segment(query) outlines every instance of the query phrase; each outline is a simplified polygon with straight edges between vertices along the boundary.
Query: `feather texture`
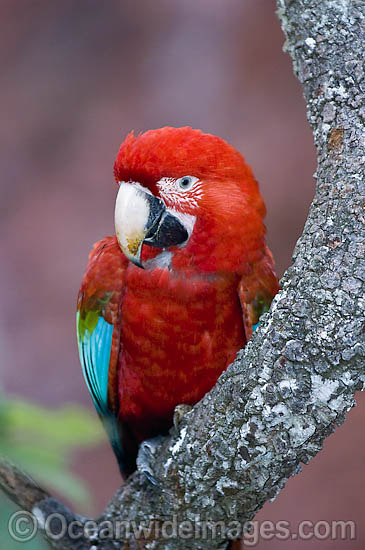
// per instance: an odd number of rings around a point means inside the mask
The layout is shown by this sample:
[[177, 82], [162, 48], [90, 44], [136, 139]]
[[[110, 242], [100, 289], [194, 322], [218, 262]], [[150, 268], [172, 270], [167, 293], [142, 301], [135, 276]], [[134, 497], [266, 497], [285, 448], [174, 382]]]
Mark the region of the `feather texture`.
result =
[[120, 302], [126, 261], [120, 250], [115, 237], [107, 237], [95, 245], [89, 257], [89, 262], [78, 297], [77, 320], [77, 336], [80, 360], [86, 383], [97, 411], [104, 425], [121, 468], [126, 461], [117, 416], [118, 411], [117, 394], [117, 366], [119, 353], [120, 335]]
[[[278, 289], [272, 256], [265, 243], [264, 204], [251, 170], [239, 153], [222, 139], [188, 128], [163, 128], [135, 136], [131, 133], [122, 144], [113, 170], [117, 181], [129, 182], [159, 197], [170, 211], [194, 220], [186, 243], [163, 250], [143, 244], [141, 254], [142, 269], [128, 261], [123, 255], [115, 237], [108, 237], [94, 245], [80, 291], [78, 306], [78, 333], [80, 356], [86, 381], [97, 410], [105, 423], [124, 477], [134, 470], [138, 444], [145, 439], [167, 432], [171, 425], [175, 406], [181, 403], [194, 404], [214, 385], [221, 372], [233, 361], [238, 350], [244, 347]], [[179, 188], [179, 178], [187, 177], [193, 182], [188, 191]]]

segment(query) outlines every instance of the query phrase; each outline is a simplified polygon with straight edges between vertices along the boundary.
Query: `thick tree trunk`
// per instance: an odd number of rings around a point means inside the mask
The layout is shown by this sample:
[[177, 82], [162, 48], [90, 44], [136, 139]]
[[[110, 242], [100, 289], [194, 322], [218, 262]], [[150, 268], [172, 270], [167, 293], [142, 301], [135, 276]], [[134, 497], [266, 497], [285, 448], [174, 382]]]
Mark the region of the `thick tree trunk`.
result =
[[[238, 525], [252, 519], [267, 500], [275, 497], [289, 477], [299, 472], [301, 462], [305, 463], [321, 449], [324, 439], [343, 422], [347, 411], [354, 405], [354, 392], [363, 388], [365, 379], [363, 330], [364, 326], [364, 197], [364, 162], [363, 51], [365, 40], [365, 2], [360, 0], [278, 0], [278, 13], [287, 38], [286, 49], [292, 57], [296, 74], [302, 83], [318, 153], [317, 190], [303, 233], [297, 244], [292, 265], [281, 282], [282, 288], [251, 341], [203, 400], [184, 416], [173, 430], [171, 438], [161, 445], [154, 466], [154, 475], [160, 486], [152, 486], [138, 472], [117, 492], [99, 522], [104, 531], [75, 540], [67, 536], [51, 544], [58, 549], [85, 549], [97, 545], [97, 550], [147, 548], [192, 549], [225, 548], [227, 536], [237, 535]], [[34, 512], [41, 525], [51, 511], [65, 512], [68, 520], [86, 521], [64, 510], [61, 504], [36, 490], [33, 496], [24, 498], [24, 490], [33, 494], [30, 482], [20, 473], [5, 464], [0, 473], [4, 486], [18, 504]], [[118, 543], [102, 537], [111, 534], [109, 521], [119, 526]], [[144, 535], [133, 532], [138, 526], [147, 528]], [[175, 530], [178, 536], [168, 538]]]

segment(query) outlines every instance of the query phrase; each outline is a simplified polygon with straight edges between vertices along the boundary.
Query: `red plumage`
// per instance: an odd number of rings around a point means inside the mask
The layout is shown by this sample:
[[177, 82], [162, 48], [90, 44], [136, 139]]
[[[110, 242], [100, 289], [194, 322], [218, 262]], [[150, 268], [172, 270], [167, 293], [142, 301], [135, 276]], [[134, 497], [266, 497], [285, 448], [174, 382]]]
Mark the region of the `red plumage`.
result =
[[[96, 296], [106, 294], [109, 298], [101, 314], [114, 327], [109, 370], [108, 405], [118, 419], [122, 443], [131, 460], [125, 469], [126, 474], [133, 470], [137, 446], [141, 441], [167, 431], [171, 425], [175, 406], [181, 403], [195, 404], [213, 386], [221, 372], [233, 361], [238, 350], [245, 345], [260, 314], [267, 309], [278, 288], [271, 254], [265, 244], [264, 204], [251, 170], [237, 151], [220, 138], [189, 128], [163, 128], [135, 136], [131, 133], [121, 145], [115, 164], [114, 171], [117, 182], [137, 182], [164, 201], [166, 207], [194, 217], [194, 228], [186, 243], [168, 248], [170, 255], [169, 265], [147, 262], [161, 254], [161, 249], [143, 244], [140, 262], [147, 268], [142, 269], [126, 259], [115, 237], [108, 237], [94, 246], [80, 292], [79, 310], [89, 311]], [[195, 176], [197, 188], [179, 195], [174, 182], [185, 175]], [[163, 178], [167, 179], [169, 187], [162, 191]], [[173, 187], [173, 193], [165, 191]]]

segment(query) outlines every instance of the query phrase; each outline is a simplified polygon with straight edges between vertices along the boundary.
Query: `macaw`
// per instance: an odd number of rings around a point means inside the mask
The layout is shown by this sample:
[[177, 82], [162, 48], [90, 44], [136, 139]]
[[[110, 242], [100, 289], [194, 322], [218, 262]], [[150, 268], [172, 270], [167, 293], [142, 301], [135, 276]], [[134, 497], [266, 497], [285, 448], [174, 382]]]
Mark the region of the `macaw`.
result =
[[97, 411], [104, 424], [124, 478], [136, 470], [136, 458], [140, 442], [167, 433], [172, 424], [175, 407], [180, 404], [193, 405], [201, 399], [248, 341], [262, 313], [268, 309], [278, 287], [272, 256], [265, 242], [265, 206], [252, 172], [240, 153], [222, 139], [196, 129], [165, 127], [136, 135], [130, 133], [120, 147], [114, 166], [115, 179], [119, 187], [115, 207], [115, 236], [106, 237], [93, 246], [80, 289], [77, 310], [77, 333], [80, 359], [85, 379]]

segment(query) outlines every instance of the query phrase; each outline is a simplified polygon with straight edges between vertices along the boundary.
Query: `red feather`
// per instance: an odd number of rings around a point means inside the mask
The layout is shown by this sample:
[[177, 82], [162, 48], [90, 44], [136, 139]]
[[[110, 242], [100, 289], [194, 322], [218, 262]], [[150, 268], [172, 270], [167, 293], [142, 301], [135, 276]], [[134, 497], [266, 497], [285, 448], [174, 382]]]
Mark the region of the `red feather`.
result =
[[[204, 183], [204, 191], [196, 215], [194, 230], [186, 246], [171, 248], [172, 259], [170, 268], [142, 269], [126, 261], [114, 236], [96, 244], [83, 282], [82, 295], [92, 296], [96, 292], [115, 289], [118, 335], [118, 361], [111, 364], [109, 379], [110, 406], [117, 413], [126, 443], [134, 454], [140, 441], [167, 431], [171, 425], [175, 406], [181, 403], [195, 404], [214, 385], [219, 375], [234, 359], [238, 350], [245, 345], [260, 314], [267, 308], [278, 288], [272, 257], [265, 243], [264, 204], [251, 170], [239, 153], [222, 139], [190, 128], [163, 128], [135, 136], [131, 133], [121, 145], [114, 167], [116, 181], [136, 181], [158, 194], [157, 182], [164, 177], [176, 178], [192, 174]], [[142, 263], [161, 251], [143, 245]]]

